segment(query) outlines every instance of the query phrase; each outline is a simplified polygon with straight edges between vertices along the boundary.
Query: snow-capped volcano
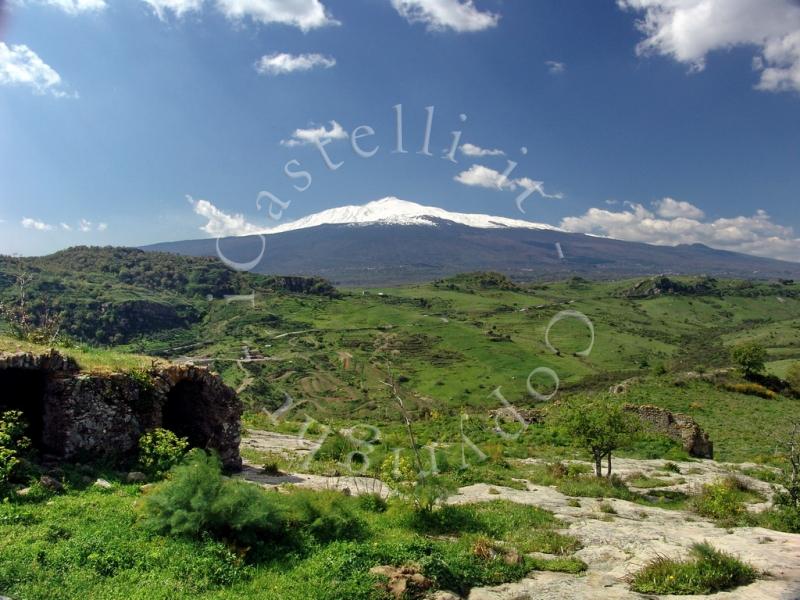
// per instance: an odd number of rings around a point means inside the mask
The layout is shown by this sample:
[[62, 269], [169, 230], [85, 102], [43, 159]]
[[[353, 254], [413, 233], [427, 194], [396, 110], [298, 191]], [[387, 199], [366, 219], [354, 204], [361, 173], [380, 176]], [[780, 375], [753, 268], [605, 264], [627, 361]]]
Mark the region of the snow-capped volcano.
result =
[[393, 225], [413, 225], [436, 226], [436, 219], [448, 221], [467, 226], [481, 229], [516, 228], [562, 231], [554, 226], [524, 220], [486, 215], [451, 212], [437, 207], [426, 206], [393, 197], [388, 197], [361, 205], [351, 205], [325, 210], [270, 229], [264, 233], [273, 234], [331, 224], [364, 225], [382, 224]]

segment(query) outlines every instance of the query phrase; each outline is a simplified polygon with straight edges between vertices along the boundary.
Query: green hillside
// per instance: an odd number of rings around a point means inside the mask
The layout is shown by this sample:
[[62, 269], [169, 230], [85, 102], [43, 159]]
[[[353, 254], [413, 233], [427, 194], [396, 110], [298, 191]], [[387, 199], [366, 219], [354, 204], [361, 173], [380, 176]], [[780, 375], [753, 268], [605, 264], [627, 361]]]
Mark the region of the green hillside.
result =
[[[729, 347], [750, 339], [768, 348], [770, 371], [780, 377], [800, 355], [800, 284], [791, 282], [760, 283], [702, 278], [658, 278], [594, 283], [580, 279], [524, 286], [492, 273], [469, 274], [427, 284], [381, 289], [334, 289], [323, 280], [259, 276], [231, 271], [216, 261], [119, 249], [77, 248], [39, 259], [3, 259], [0, 263], [0, 296], [11, 302], [18, 291], [13, 284], [15, 274], [25, 270], [33, 275], [28, 293], [34, 307], [53, 305], [64, 313], [64, 342], [91, 356], [99, 344], [126, 353], [208, 364], [238, 390], [252, 414], [278, 408], [289, 394], [317, 419], [369, 419], [390, 423], [400, 418], [387, 399], [385, 380], [389, 371], [408, 395], [409, 409], [416, 415], [457, 415], [464, 411], [481, 414], [498, 405], [495, 389], [517, 407], [541, 405], [528, 388], [546, 397], [555, 392], [554, 372], [562, 394], [582, 390], [602, 390], [633, 377], [639, 378], [630, 395], [638, 402], [650, 402], [691, 414], [713, 434], [720, 457], [741, 460], [765, 454], [770, 450], [757, 442], [759, 427], [780, 422], [782, 413], [794, 410], [796, 401], [779, 395], [771, 401], [729, 392], [717, 383], [697, 380], [687, 389], [673, 384], [688, 372], [730, 367]], [[595, 330], [595, 342], [588, 354], [591, 333], [585, 321], [571, 316], [552, 322], [566, 310], [584, 314]], [[735, 444], [724, 440], [738, 430], [725, 419], [741, 418], [744, 427]], [[132, 318], [130, 305], [145, 302], [144, 316]], [[746, 419], [755, 401], [760, 404], [759, 419]], [[163, 320], [155, 305], [172, 311]]]

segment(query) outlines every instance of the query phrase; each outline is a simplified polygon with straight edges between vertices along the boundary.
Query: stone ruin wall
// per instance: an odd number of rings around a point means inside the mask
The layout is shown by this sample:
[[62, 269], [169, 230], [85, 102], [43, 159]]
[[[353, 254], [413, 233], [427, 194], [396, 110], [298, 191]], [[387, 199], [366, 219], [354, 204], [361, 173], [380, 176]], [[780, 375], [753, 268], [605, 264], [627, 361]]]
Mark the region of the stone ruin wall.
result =
[[81, 372], [75, 361], [54, 351], [44, 354], [21, 353], [0, 355], [0, 410], [21, 410], [30, 425], [30, 438], [42, 452], [70, 460], [109, 459], [135, 455], [140, 435], [157, 427], [163, 427], [189, 439], [191, 446], [217, 451], [226, 469], [235, 470], [242, 468], [239, 451], [242, 405], [235, 392], [223, 383], [219, 376], [202, 367], [178, 365], [155, 367], [145, 374]]

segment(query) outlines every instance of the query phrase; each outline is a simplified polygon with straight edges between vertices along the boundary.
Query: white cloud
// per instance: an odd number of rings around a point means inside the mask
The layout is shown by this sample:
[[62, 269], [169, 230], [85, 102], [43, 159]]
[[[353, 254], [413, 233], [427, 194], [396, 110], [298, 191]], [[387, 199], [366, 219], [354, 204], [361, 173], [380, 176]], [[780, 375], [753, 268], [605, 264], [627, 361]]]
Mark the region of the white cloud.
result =
[[549, 60], [544, 63], [548, 67], [548, 71], [552, 74], [559, 74], [563, 73], [566, 69], [566, 64], [562, 62]]
[[341, 24], [331, 16], [320, 0], [216, 0], [217, 8], [230, 20], [241, 20], [248, 17], [254, 21], [264, 24], [278, 23], [297, 27], [304, 31], [331, 25]]
[[18, 4], [32, 4], [34, 3], [48, 5], [59, 9], [70, 15], [75, 15], [87, 12], [98, 12], [106, 9], [108, 5], [105, 0], [18, 0]]
[[71, 231], [72, 229], [72, 227], [66, 223], [62, 222], [60, 224], [61, 229], [65, 231]]
[[335, 58], [316, 53], [294, 55], [286, 53], [275, 53], [262, 56], [256, 64], [255, 67], [258, 73], [264, 75], [275, 75], [286, 74], [298, 71], [307, 71], [316, 68], [330, 68], [336, 65]]
[[92, 227], [92, 222], [85, 219], [81, 219], [79, 222], [78, 227], [81, 232], [87, 232], [91, 231]]
[[327, 130], [324, 125], [317, 127], [312, 126], [306, 129], [296, 129], [292, 134], [291, 138], [287, 140], [282, 140], [281, 144], [290, 147], [314, 143], [318, 140], [323, 141], [327, 139], [336, 140], [343, 139], [347, 139], [348, 135], [339, 123], [334, 120], [330, 121], [331, 128]]
[[514, 190], [516, 187], [513, 181], [509, 179], [499, 172], [483, 165], [473, 164], [469, 169], [456, 175], [454, 180], [467, 186], [471, 186], [504, 190]]
[[180, 18], [187, 13], [200, 11], [205, 0], [142, 0], [150, 6], [158, 18], [163, 21], [167, 19], [167, 13], [171, 12], [176, 18]]
[[42, 60], [37, 54], [25, 45], [15, 45], [9, 46], [0, 41], [0, 85], [20, 85], [27, 86], [33, 89], [34, 93], [41, 95], [49, 93], [56, 97], [65, 97], [76, 96], [62, 90], [62, 80], [59, 74]]
[[545, 192], [543, 182], [524, 177], [513, 179], [508, 178], [498, 171], [482, 165], [473, 164], [469, 169], [458, 174], [454, 178], [454, 180], [465, 185], [469, 186], [506, 191], [515, 191], [519, 189], [536, 192], [541, 196], [547, 198], [562, 198], [563, 194], [549, 194]]
[[38, 220], [26, 217], [22, 219], [21, 223], [24, 228], [37, 230], [38, 231], [48, 231], [53, 230], [53, 226]]
[[485, 30], [496, 26], [500, 18], [498, 14], [480, 11], [475, 5], [474, 0], [392, 0], [392, 4], [398, 13], [411, 23], [424, 23], [428, 30], [435, 31], [450, 29], [457, 32], [471, 32]]
[[108, 228], [108, 224], [103, 222], [97, 224], [97, 231], [102, 232], [106, 231]]
[[589, 209], [584, 215], [577, 217], [568, 217], [562, 220], [560, 226], [567, 231], [597, 234], [617, 239], [663, 245], [702, 243], [716, 248], [787, 260], [800, 261], [800, 238], [797, 238], [792, 228], [774, 223], [765, 211], [759, 209], [754, 215], [703, 221], [702, 217], [692, 218], [684, 216], [666, 217], [655, 214], [640, 204], [628, 204], [628, 209], [617, 212], [596, 208]]
[[205, 200], [195, 200], [187, 195], [187, 200], [192, 204], [195, 214], [206, 218], [209, 221], [200, 229], [215, 237], [237, 236], [257, 234], [265, 231], [265, 228], [257, 226], [246, 221], [245, 217], [241, 214], [228, 214], [219, 209], [209, 201]]
[[621, 8], [644, 13], [637, 25], [646, 38], [637, 45], [637, 52], [642, 55], [654, 53], [668, 56], [691, 67], [692, 72], [705, 69], [707, 55], [715, 51], [728, 49], [737, 46], [754, 46], [758, 52], [753, 61], [753, 67], [762, 74], [756, 88], [771, 91], [800, 90], [800, 3], [795, 0], [616, 0]]
[[505, 152], [499, 149], [485, 149], [469, 143], [466, 143], [460, 146], [460, 150], [464, 155], [473, 157], [494, 156], [504, 156]]
[[692, 219], [701, 219], [705, 217], [705, 213], [702, 210], [688, 202], [683, 201], [679, 201], [669, 197], [666, 197], [655, 202], [656, 211], [659, 216], [666, 218], [675, 218], [684, 217]]

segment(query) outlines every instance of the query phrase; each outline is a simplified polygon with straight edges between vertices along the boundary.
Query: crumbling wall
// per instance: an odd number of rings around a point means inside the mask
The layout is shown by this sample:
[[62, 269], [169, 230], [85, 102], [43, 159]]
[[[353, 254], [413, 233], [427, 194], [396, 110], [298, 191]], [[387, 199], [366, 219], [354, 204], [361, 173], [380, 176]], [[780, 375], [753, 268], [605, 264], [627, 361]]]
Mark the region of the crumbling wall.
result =
[[713, 458], [713, 443], [692, 417], [681, 413], [673, 413], [665, 409], [650, 405], [636, 405], [626, 404], [624, 409], [638, 415], [641, 420], [651, 426], [654, 430], [675, 440], [692, 456], [702, 458]]
[[[113, 458], [135, 454], [140, 435], [157, 427], [169, 428], [179, 435], [186, 436], [193, 446], [217, 451], [226, 469], [241, 468], [239, 449], [242, 406], [235, 392], [223, 383], [219, 376], [202, 367], [173, 365], [163, 368], [154, 368], [144, 377], [121, 373], [81, 373], [74, 361], [52, 351], [41, 355], [23, 353], [0, 356], [0, 410], [22, 409], [28, 421], [36, 424], [29, 429], [35, 438], [34, 443], [44, 451], [68, 459]], [[13, 387], [4, 389], [3, 381], [16, 382], [22, 373], [37, 374], [43, 382], [41, 389], [27, 394], [8, 393]]]

